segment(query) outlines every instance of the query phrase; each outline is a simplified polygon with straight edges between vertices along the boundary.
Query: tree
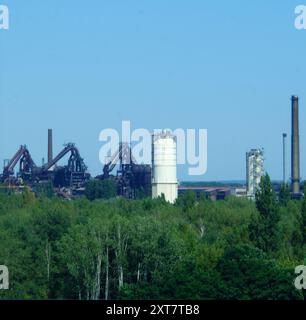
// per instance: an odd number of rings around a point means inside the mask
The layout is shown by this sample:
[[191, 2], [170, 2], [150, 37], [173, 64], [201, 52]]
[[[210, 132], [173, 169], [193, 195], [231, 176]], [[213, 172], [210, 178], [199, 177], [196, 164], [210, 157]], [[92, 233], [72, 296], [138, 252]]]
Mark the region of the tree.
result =
[[291, 198], [290, 192], [290, 188], [288, 184], [282, 184], [280, 190], [279, 197], [279, 201], [280, 205], [285, 206], [287, 205]]
[[[69, 201], [58, 198], [36, 197], [30, 190], [20, 193], [0, 193], [0, 263], [8, 266], [10, 273], [10, 291], [0, 291], [0, 298], [13, 299], [188, 299], [299, 299], [301, 294], [293, 286], [295, 266], [301, 264], [304, 258], [304, 250], [302, 245], [301, 216], [302, 201], [289, 201], [287, 206], [279, 206], [281, 221], [271, 220], [270, 216], [278, 202], [268, 183], [260, 190], [265, 191], [257, 197], [256, 202], [230, 197], [223, 201], [196, 200], [194, 195], [187, 195], [185, 201], [181, 203], [187, 211], [178, 205], [173, 206], [161, 197], [154, 199], [131, 200], [120, 198], [108, 200], [90, 201], [85, 198]], [[265, 246], [273, 234], [266, 225], [267, 221], [278, 231], [281, 247], [276, 251]], [[256, 248], [254, 244], [260, 246], [265, 250]]]
[[34, 191], [36, 195], [36, 196], [40, 197], [44, 197], [51, 198], [54, 196], [54, 190], [53, 183], [50, 181], [43, 183], [39, 183], [34, 187]]
[[272, 251], [276, 251], [278, 246], [278, 223], [280, 220], [280, 215], [275, 193], [274, 193], [269, 175], [267, 174], [262, 177], [259, 188], [256, 192], [256, 207], [258, 211], [259, 215], [253, 215], [252, 220], [249, 227], [250, 238], [254, 243], [257, 247], [267, 252]]
[[116, 191], [116, 187], [115, 183], [111, 180], [91, 180], [86, 184], [85, 189], [85, 195], [88, 199], [92, 201], [96, 199], [108, 199], [113, 198], [115, 197], [117, 193]]
[[293, 269], [282, 268], [277, 264], [275, 260], [270, 259], [264, 251], [249, 245], [241, 244], [233, 247], [229, 247], [220, 261], [217, 267], [217, 271], [220, 272], [225, 290], [223, 299], [256, 300], [301, 300], [303, 295], [294, 288], [293, 281], [295, 277]]
[[182, 208], [183, 212], [185, 212], [195, 206], [197, 199], [195, 191], [189, 190], [187, 192], [179, 196], [176, 203], [177, 205], [178, 206]]
[[102, 296], [106, 301], [109, 297], [109, 227], [107, 221], [95, 220], [91, 220], [87, 225], [76, 225], [71, 228], [67, 234], [63, 237], [59, 243], [59, 250], [71, 276], [75, 279], [75, 296], [80, 299], [93, 300], [99, 299], [102, 293], [102, 276], [105, 275], [104, 288], [104, 295]]

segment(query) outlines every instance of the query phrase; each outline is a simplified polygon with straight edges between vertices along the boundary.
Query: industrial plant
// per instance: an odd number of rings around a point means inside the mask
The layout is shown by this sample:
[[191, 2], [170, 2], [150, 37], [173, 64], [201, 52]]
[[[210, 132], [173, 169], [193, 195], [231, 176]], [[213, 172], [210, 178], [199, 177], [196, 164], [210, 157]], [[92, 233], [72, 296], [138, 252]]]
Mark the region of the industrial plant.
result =
[[[34, 190], [38, 186], [51, 182], [54, 193], [65, 198], [72, 199], [84, 195], [87, 183], [92, 180], [105, 181], [112, 181], [116, 189], [116, 195], [130, 199], [136, 199], [140, 194], [144, 197], [150, 197], [155, 198], [163, 196], [168, 203], [175, 203], [178, 195], [191, 190], [198, 195], [203, 194], [213, 200], [221, 200], [230, 195], [254, 199], [256, 192], [259, 188], [261, 179], [265, 172], [264, 165], [264, 151], [260, 148], [255, 148], [246, 153], [246, 184], [239, 185], [201, 186], [187, 185], [183, 183], [179, 184], [177, 177], [177, 138], [169, 131], [160, 131], [152, 135], [152, 164], [138, 164], [132, 153], [131, 147], [128, 143], [120, 142], [118, 149], [106, 162], [100, 174], [94, 178], [89, 173], [83, 158], [75, 144], [69, 142], [54, 158], [53, 153], [53, 131], [49, 128], [48, 135], [47, 162], [39, 166], [35, 163], [26, 145], [21, 145], [13, 157], [9, 160], [5, 161], [3, 171], [0, 177], [0, 182], [9, 188], [21, 191], [27, 186]], [[302, 195], [301, 191], [299, 129], [299, 100], [298, 96], [291, 96], [292, 123], [291, 148], [291, 194], [293, 199], [299, 199]], [[283, 132], [283, 182], [274, 184], [275, 190], [279, 190], [281, 184], [287, 184], [286, 173], [286, 144], [287, 134]], [[66, 155], [70, 155], [66, 165], [59, 165], [59, 163]]]
[[[71, 143], [66, 144], [60, 153], [53, 158], [52, 131], [50, 128], [48, 131], [48, 162], [39, 166], [36, 165], [26, 145], [21, 145], [15, 154], [4, 166], [3, 172], [0, 177], [0, 181], [7, 186], [22, 189], [25, 185], [33, 188], [38, 185], [48, 182], [52, 182], [54, 189], [58, 194], [66, 192], [66, 195], [75, 195], [83, 192], [85, 183], [90, 179], [90, 175], [87, 171], [87, 168], [75, 144]], [[67, 155], [69, 154], [67, 165], [59, 167], [58, 162]], [[15, 168], [19, 163], [17, 174], [15, 174]]]
[[[103, 174], [96, 177], [96, 179], [101, 180], [109, 180], [113, 181], [116, 186], [117, 190], [117, 195], [120, 196], [131, 199], [136, 199], [137, 193], [141, 192], [143, 196], [151, 196], [151, 183], [152, 171], [150, 165], [138, 164], [132, 154], [130, 146], [126, 143], [120, 143], [119, 148], [109, 161], [105, 164], [103, 170]], [[116, 174], [110, 174], [113, 172], [117, 165], [119, 165], [119, 169], [117, 170]]]
[[264, 154], [263, 149], [253, 149], [249, 152], [247, 152], [246, 157], [246, 173], [247, 171], [246, 180], [247, 196], [251, 198], [251, 199], [255, 199], [255, 195], [256, 191], [259, 187], [260, 182], [262, 177], [264, 174]]
[[[294, 199], [299, 199], [304, 195], [301, 191], [300, 162], [300, 150], [299, 127], [299, 100], [298, 96], [294, 95], [291, 98], [291, 173], [291, 177], [290, 181], [291, 189], [291, 197]], [[264, 154], [263, 149], [253, 149], [246, 154], [246, 193], [247, 197], [254, 199], [256, 192], [259, 188], [260, 181], [265, 172], [264, 167]], [[280, 191], [280, 184], [287, 185], [286, 166], [286, 155], [287, 137], [287, 133], [283, 133], [282, 137], [283, 139], [283, 178], [281, 183], [274, 183], [273, 185], [276, 192]]]

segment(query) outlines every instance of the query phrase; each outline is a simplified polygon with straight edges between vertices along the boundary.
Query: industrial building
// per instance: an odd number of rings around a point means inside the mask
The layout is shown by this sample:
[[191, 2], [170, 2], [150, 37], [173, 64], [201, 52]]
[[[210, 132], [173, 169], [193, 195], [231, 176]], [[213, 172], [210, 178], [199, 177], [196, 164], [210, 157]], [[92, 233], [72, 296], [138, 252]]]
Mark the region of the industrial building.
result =
[[254, 199], [256, 191], [259, 187], [260, 182], [261, 178], [264, 174], [264, 154], [263, 149], [252, 149], [251, 151], [246, 153], [246, 176], [247, 192], [247, 196], [250, 198]]
[[235, 190], [230, 187], [224, 186], [226, 187], [219, 187], [199, 186], [185, 186], [183, 185], [178, 187], [178, 194], [180, 195], [190, 191], [194, 192], [198, 198], [202, 195], [206, 198], [211, 200], [214, 201], [225, 200], [225, 198], [229, 196], [234, 195], [234, 191]]
[[[20, 187], [26, 185], [33, 188], [44, 183], [51, 182], [54, 188], [59, 195], [69, 194], [69, 196], [81, 193], [84, 189], [85, 184], [90, 178], [87, 168], [75, 144], [71, 143], [66, 144], [61, 152], [53, 159], [52, 130], [48, 129], [48, 162], [40, 166], [36, 165], [28, 149], [25, 145], [20, 146], [20, 147], [12, 158], [8, 161], [4, 167], [3, 172], [0, 176], [0, 182], [11, 187]], [[69, 153], [68, 164], [63, 166], [58, 165], [59, 161], [64, 158]], [[19, 167], [15, 175], [15, 170], [18, 163]]]
[[166, 201], [173, 203], [175, 202], [178, 196], [177, 166], [177, 143], [176, 138], [171, 132], [167, 131], [161, 131], [163, 132], [156, 133], [152, 135], [152, 197], [156, 198], [164, 195]]
[[[121, 141], [117, 151], [104, 166], [102, 174], [94, 178], [101, 180], [112, 180], [117, 188], [117, 195], [131, 199], [142, 197], [150, 197], [155, 198], [164, 196], [166, 201], [174, 204], [178, 195], [191, 190], [199, 195], [203, 194], [213, 200], [221, 200], [230, 195], [254, 199], [260, 183], [261, 178], [264, 174], [264, 154], [263, 149], [253, 149], [246, 153], [246, 189], [244, 184], [235, 188], [229, 185], [217, 187], [213, 185], [197, 186], [178, 186], [177, 171], [177, 140], [171, 131], [160, 131], [152, 134], [152, 164], [138, 164], [132, 154], [130, 145]], [[72, 143], [67, 143], [57, 156], [53, 157], [53, 140], [52, 129], [48, 129], [47, 163], [43, 162], [41, 166], [36, 165], [26, 145], [21, 145], [13, 157], [5, 162], [4, 168], [0, 178], [0, 182], [14, 189], [23, 190], [24, 186], [28, 186], [34, 189], [38, 185], [51, 181], [55, 191], [59, 195], [65, 195], [69, 198], [84, 195], [85, 186], [91, 177], [77, 147]], [[291, 195], [293, 199], [300, 199], [303, 195], [301, 191], [300, 162], [299, 113], [299, 97], [294, 94], [291, 98], [291, 179]], [[286, 184], [286, 144], [287, 134], [283, 132], [283, 177], [282, 182], [274, 182], [273, 189], [278, 194], [282, 183]], [[66, 165], [58, 164], [66, 155], [70, 155]], [[116, 167], [116, 173], [112, 174]]]
[[[126, 143], [120, 143], [118, 151], [112, 157], [104, 166], [102, 175], [96, 177], [96, 179], [105, 180], [109, 179], [113, 181], [117, 188], [117, 194], [126, 198], [135, 199], [139, 193], [143, 196], [156, 198], [164, 195], [166, 202], [174, 203], [178, 196], [177, 165], [176, 142], [176, 138], [170, 131], [162, 131], [152, 135], [152, 166], [145, 164], [138, 164], [132, 154], [130, 146]], [[116, 175], [112, 175], [111, 173], [119, 165]]]
[[[104, 165], [103, 170], [103, 174], [96, 177], [96, 179], [103, 180], [112, 180], [117, 188], [117, 195], [125, 197], [125, 198], [134, 199], [140, 196], [143, 197], [151, 197], [152, 191], [151, 187], [152, 171], [150, 165], [142, 164], [137, 164], [136, 159], [133, 157], [131, 149], [128, 143], [120, 143], [118, 149], [109, 161]], [[119, 166], [117, 171], [115, 175], [111, 174], [117, 165]]]

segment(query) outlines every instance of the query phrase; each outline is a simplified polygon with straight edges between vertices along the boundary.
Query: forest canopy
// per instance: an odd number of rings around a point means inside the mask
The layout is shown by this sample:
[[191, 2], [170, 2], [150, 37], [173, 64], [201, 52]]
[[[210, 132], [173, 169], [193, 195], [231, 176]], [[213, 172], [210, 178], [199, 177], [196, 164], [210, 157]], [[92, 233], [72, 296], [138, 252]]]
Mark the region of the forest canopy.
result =
[[43, 195], [35, 196], [29, 189], [20, 194], [3, 191], [0, 195], [0, 265], [6, 265], [10, 272], [10, 290], [0, 292], [0, 298], [5, 299], [244, 299], [303, 299], [303, 293], [294, 287], [295, 267], [304, 263], [306, 243], [306, 201], [289, 200], [284, 195], [278, 199], [271, 189], [269, 177], [262, 179], [261, 190], [256, 196], [256, 201], [231, 197], [223, 201], [213, 202], [202, 196], [199, 200], [191, 191], [180, 197], [174, 206], [161, 199], [128, 200], [120, 198], [89, 200], [85, 198], [71, 201]]

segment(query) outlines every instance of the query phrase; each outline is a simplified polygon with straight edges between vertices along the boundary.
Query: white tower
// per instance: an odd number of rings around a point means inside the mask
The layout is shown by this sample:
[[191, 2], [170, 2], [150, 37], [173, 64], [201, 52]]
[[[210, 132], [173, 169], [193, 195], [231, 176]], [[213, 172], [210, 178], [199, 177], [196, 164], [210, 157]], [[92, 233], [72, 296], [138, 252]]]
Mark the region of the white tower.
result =
[[153, 198], [157, 198], [163, 194], [166, 200], [171, 203], [175, 202], [178, 196], [177, 166], [176, 139], [176, 137], [172, 135], [172, 133], [168, 131], [163, 131], [152, 135], [152, 166], [153, 170], [152, 175], [152, 194]]
[[260, 182], [261, 178], [264, 174], [264, 157], [263, 150], [261, 149], [252, 149], [251, 151], [246, 154], [246, 166], [247, 192], [247, 196], [254, 199], [256, 191], [259, 187]]

